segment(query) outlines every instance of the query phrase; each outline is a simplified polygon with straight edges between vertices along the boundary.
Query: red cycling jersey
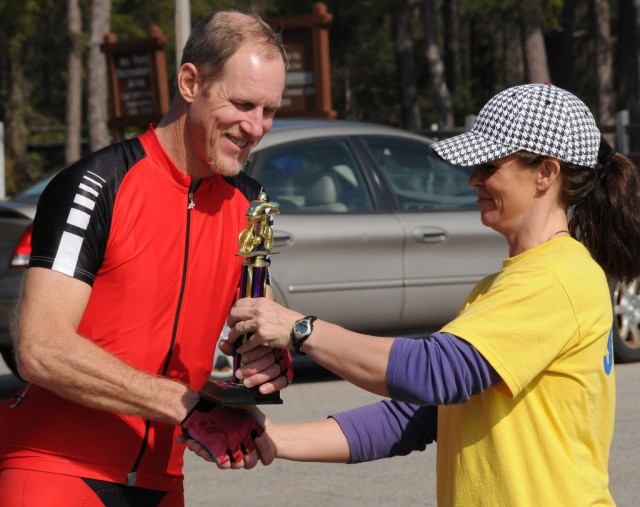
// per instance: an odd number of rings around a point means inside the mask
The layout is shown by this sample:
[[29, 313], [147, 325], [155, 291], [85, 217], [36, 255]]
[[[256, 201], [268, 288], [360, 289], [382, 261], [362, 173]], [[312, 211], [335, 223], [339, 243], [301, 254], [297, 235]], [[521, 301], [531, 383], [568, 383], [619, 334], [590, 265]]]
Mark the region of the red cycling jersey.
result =
[[[203, 180], [195, 192], [190, 190], [191, 178], [178, 170], [161, 146], [152, 127], [142, 136], [111, 145], [59, 173], [42, 195], [34, 223], [30, 266], [52, 269], [84, 281], [94, 287], [77, 332], [138, 369], [180, 381], [198, 391], [210, 375], [215, 346], [238, 287], [242, 259], [236, 255], [238, 234], [246, 227], [245, 215], [250, 201], [259, 197], [260, 185], [243, 173], [231, 179], [216, 176]], [[168, 491], [182, 491], [183, 446], [173, 443], [181, 428], [169, 424], [95, 410], [63, 399], [41, 386], [29, 385], [18, 398], [6, 400], [0, 408], [0, 468], [16, 468], [47, 471]]]

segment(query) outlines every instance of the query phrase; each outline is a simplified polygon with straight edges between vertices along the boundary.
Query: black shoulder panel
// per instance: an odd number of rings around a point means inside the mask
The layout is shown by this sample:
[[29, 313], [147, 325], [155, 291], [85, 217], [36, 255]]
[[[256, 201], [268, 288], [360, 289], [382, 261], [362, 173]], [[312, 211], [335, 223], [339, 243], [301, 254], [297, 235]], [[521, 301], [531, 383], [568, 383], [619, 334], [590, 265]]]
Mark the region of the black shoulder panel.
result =
[[29, 266], [43, 267], [64, 273], [92, 285], [103, 260], [109, 234], [115, 198], [123, 178], [132, 167], [147, 155], [136, 137], [106, 147], [82, 159], [59, 173], [46, 188], [40, 198], [34, 222], [32, 249]]
[[264, 191], [262, 185], [256, 180], [242, 171], [235, 176], [231, 177], [224, 177], [224, 180], [231, 185], [237, 188], [247, 199], [250, 202], [257, 199], [261, 191]]

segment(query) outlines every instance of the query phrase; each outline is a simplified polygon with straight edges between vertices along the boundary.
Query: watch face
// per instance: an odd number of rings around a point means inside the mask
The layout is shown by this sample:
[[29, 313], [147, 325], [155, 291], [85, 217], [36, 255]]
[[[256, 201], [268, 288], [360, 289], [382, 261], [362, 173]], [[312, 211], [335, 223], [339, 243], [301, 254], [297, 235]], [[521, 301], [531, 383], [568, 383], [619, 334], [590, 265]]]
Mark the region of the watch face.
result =
[[304, 336], [307, 332], [308, 334], [309, 330], [310, 326], [308, 321], [306, 320], [300, 320], [302, 321], [297, 321], [294, 326], [294, 330], [295, 334], [299, 337]]

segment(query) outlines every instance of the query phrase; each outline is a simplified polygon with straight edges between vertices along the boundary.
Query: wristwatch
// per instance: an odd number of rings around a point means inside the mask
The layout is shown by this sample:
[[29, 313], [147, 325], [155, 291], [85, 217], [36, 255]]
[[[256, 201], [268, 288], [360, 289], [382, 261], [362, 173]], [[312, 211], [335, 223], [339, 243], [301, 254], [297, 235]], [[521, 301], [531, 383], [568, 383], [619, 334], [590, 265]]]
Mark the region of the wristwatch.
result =
[[293, 326], [291, 332], [291, 338], [295, 351], [300, 354], [305, 354], [301, 350], [303, 343], [309, 338], [313, 331], [313, 322], [318, 318], [314, 316], [307, 316], [296, 321]]

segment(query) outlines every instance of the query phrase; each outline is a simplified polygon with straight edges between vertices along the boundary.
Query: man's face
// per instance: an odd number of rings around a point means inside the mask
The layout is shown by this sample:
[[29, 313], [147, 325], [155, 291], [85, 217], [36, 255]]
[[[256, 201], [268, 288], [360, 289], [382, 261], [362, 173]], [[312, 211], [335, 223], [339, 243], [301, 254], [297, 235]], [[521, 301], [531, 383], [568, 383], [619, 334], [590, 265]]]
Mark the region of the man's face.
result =
[[187, 146], [187, 150], [192, 150], [196, 156], [198, 168], [188, 168], [196, 172], [195, 177], [207, 177], [213, 174], [232, 176], [240, 172], [253, 148], [271, 128], [275, 112], [279, 108], [285, 83], [285, 64], [279, 56], [269, 58], [248, 46], [242, 48], [230, 58], [219, 77], [204, 86], [200, 86], [189, 109], [187, 124], [188, 136], [191, 146]]

